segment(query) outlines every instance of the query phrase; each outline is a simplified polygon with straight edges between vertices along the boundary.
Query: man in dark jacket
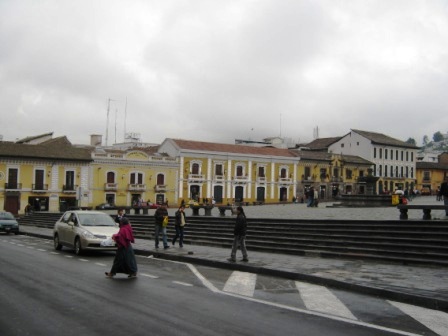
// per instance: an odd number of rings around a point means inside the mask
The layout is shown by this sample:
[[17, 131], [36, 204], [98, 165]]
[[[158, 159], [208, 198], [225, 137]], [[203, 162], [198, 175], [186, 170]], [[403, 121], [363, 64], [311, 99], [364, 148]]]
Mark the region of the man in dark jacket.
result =
[[169, 247], [167, 240], [167, 228], [166, 224], [164, 227], [164, 222], [165, 218], [168, 218], [168, 213], [166, 204], [162, 204], [158, 209], [157, 208], [154, 215], [155, 219], [155, 248], [159, 248], [159, 237], [160, 233], [162, 233], [162, 237], [164, 248], [164, 249], [168, 249]]
[[[444, 205], [447, 206], [448, 206], [448, 176], [445, 176], [444, 181], [441, 185], [440, 192], [440, 193], [443, 197]], [[446, 209], [446, 216], [448, 216], [448, 209]]]
[[237, 216], [235, 225], [234, 230], [234, 239], [230, 258], [227, 260], [231, 262], [236, 262], [236, 253], [239, 245], [243, 255], [243, 259], [240, 261], [248, 262], [248, 256], [245, 241], [247, 230], [247, 220], [243, 209], [241, 206], [237, 206]]

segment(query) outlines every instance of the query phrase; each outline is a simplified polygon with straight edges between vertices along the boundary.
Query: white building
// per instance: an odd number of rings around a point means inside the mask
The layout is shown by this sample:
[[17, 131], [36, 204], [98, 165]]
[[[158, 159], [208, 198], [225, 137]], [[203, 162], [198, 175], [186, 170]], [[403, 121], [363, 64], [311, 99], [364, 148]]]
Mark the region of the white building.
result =
[[352, 129], [351, 131], [340, 139], [329, 146], [329, 151], [335, 154], [342, 154], [359, 156], [374, 163], [374, 168], [373, 175], [379, 177], [377, 184], [377, 191], [380, 193], [390, 192], [396, 189], [406, 189], [414, 187], [416, 180], [416, 164], [418, 147], [393, 138], [383, 134]]

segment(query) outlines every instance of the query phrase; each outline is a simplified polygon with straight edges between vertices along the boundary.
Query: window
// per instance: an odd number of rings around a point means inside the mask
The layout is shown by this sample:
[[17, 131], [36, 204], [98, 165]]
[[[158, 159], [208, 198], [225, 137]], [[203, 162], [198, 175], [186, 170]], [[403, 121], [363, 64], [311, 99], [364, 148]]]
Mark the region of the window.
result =
[[36, 169], [35, 172], [35, 181], [34, 179], [35, 184], [34, 189], [39, 190], [44, 190], [44, 170], [42, 169]]
[[404, 159], [404, 153], [405, 152], [401, 151], [401, 161], [405, 160]]
[[408, 179], [409, 175], [409, 167], [406, 167], [406, 176]]
[[191, 174], [198, 175], [200, 170], [199, 169], [200, 167], [198, 163], [193, 163], [192, 166]]
[[107, 172], [107, 177], [106, 175], [107, 183], [113, 183], [111, 184], [115, 183], [115, 173], [113, 172]]
[[379, 159], [382, 159], [382, 148], [380, 148], [379, 151]]
[[415, 161], [414, 160], [414, 154], [415, 153], [411, 152], [411, 162]]
[[350, 169], [346, 169], [346, 178], [348, 179], [352, 179], [352, 170]]
[[236, 176], [243, 176], [243, 166], [237, 166], [236, 169]]
[[382, 176], [382, 165], [379, 165], [379, 176]]
[[341, 148], [344, 148], [344, 143], [341, 143]]
[[321, 168], [320, 171], [320, 177], [321, 179], [325, 179], [327, 174], [327, 170], [325, 168]]
[[215, 175], [220, 176], [224, 175], [223, 172], [223, 165], [221, 164], [216, 164], [215, 167]]
[[399, 152], [400, 151], [396, 150], [396, 158], [397, 162], [399, 158]]
[[18, 169], [16, 168], [9, 168], [8, 171], [8, 188], [11, 189], [19, 189], [18, 186]]
[[393, 177], [394, 176], [393, 171], [393, 166], [390, 166], [390, 176]]
[[388, 167], [386, 164], [384, 167], [384, 176], [387, 177], [388, 175]]
[[287, 170], [284, 168], [282, 168], [280, 172], [280, 177], [283, 178], [287, 178]]
[[265, 167], [258, 167], [258, 177], [265, 177]]
[[400, 177], [404, 177], [404, 168], [402, 165], [401, 169], [401, 173]]
[[409, 153], [410, 152], [406, 151], [406, 161], [410, 160], [409, 159]]
[[395, 176], [398, 177], [399, 177], [398, 170], [398, 166], [396, 166], [395, 169]]
[[164, 174], [157, 174], [157, 185], [164, 185], [165, 183], [164, 177], [165, 178]]
[[377, 150], [378, 149], [374, 148], [374, 152], [373, 157], [376, 158], [377, 156]]
[[386, 161], [388, 158], [388, 151], [389, 150], [385, 149], [385, 154], [384, 152], [385, 156]]
[[130, 184], [143, 184], [143, 174], [141, 173], [131, 173], [130, 178]]
[[305, 179], [311, 179], [311, 168], [309, 167], [305, 167], [305, 175], [304, 173]]
[[74, 190], [75, 188], [75, 183], [74, 178], [75, 180], [75, 172], [73, 171], [66, 171], [65, 178], [65, 189], [68, 190]]
[[431, 179], [430, 171], [424, 171], [423, 174], [423, 180], [426, 181], [430, 181]]

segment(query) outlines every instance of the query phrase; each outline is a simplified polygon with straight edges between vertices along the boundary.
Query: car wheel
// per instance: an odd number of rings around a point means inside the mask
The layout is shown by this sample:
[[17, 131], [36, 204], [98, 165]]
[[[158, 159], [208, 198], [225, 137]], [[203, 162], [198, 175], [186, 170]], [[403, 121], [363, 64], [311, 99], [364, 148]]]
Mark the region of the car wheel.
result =
[[55, 250], [60, 250], [62, 249], [62, 245], [60, 244], [58, 234], [55, 234], [54, 237], [54, 246]]
[[83, 252], [80, 239], [77, 237], [75, 240], [74, 246], [75, 248], [75, 254], [78, 255], [82, 255]]

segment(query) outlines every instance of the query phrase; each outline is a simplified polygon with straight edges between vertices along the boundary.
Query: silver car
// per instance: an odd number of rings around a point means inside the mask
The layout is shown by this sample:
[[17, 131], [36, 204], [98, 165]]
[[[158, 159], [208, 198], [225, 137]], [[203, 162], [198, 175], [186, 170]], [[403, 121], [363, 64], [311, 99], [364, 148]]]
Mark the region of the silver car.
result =
[[65, 212], [60, 219], [56, 222], [53, 230], [54, 248], [57, 250], [61, 250], [63, 246], [74, 248], [76, 254], [79, 255], [88, 250], [103, 251], [116, 251], [116, 244], [104, 246], [104, 241], [111, 241], [111, 237], [119, 231], [118, 223], [117, 225], [110, 215], [99, 211], [90, 211], [74, 210]]
[[13, 214], [9, 212], [4, 211], [0, 211], [0, 232], [5, 232], [6, 234], [13, 233], [17, 235], [19, 234], [19, 225]]

